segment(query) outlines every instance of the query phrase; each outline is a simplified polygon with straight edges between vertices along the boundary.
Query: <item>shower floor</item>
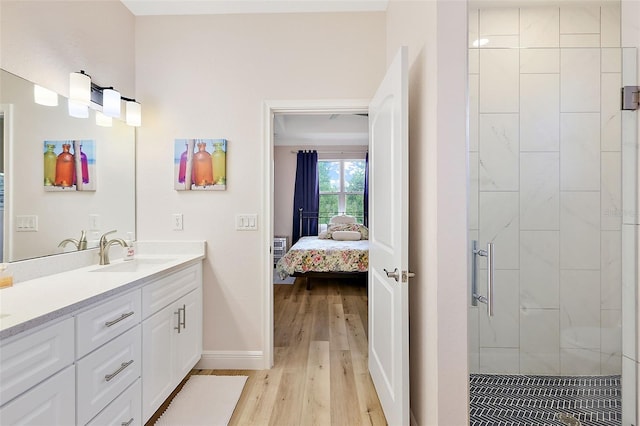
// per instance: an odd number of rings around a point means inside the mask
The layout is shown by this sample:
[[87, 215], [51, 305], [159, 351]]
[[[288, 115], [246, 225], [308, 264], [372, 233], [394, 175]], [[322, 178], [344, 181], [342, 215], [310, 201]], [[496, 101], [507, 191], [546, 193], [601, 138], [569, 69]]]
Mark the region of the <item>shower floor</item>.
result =
[[470, 426], [576, 426], [580, 425], [597, 426], [620, 426], [622, 417], [621, 410], [621, 397], [620, 376], [546, 376], [470, 374]]

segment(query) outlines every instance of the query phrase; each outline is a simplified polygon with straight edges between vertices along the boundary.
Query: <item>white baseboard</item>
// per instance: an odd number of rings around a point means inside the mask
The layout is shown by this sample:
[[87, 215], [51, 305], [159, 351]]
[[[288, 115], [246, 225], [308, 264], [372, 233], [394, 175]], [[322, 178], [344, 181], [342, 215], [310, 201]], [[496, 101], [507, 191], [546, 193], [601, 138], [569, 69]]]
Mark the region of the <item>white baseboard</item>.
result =
[[262, 351], [203, 351], [201, 359], [195, 366], [196, 369], [221, 369], [244, 370], [259, 370], [264, 369], [264, 359]]

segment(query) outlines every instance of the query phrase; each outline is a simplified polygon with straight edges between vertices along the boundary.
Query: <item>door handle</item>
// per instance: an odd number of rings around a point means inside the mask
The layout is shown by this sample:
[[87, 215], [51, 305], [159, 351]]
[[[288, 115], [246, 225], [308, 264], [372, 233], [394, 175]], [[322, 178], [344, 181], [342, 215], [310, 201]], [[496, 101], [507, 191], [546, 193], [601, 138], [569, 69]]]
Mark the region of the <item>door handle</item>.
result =
[[[494, 316], [494, 311], [493, 297], [494, 295], [494, 280], [495, 276], [494, 271], [494, 243], [487, 243], [487, 249], [485, 250], [477, 248], [477, 241], [473, 240], [473, 253], [472, 276], [472, 306], [477, 306], [478, 301], [487, 305], [487, 312], [489, 316]], [[477, 267], [476, 256], [487, 257], [487, 296], [479, 295], [477, 291]]]
[[387, 269], [383, 269], [386, 274], [387, 277], [390, 278], [394, 278], [396, 282], [398, 282], [400, 278], [400, 274], [397, 268], [395, 268], [394, 271], [391, 272], [386, 270]]

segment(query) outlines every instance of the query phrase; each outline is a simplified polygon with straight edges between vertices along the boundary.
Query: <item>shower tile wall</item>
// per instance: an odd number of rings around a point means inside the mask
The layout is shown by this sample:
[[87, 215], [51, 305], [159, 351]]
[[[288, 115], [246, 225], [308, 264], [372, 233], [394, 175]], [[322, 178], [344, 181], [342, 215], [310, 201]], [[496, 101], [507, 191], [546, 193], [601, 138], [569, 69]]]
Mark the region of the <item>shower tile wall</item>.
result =
[[[621, 374], [621, 158], [619, 93], [621, 85], [620, 10], [618, 5], [598, 7], [553, 7], [470, 10], [469, 35], [470, 141], [470, 236], [484, 247], [489, 240], [495, 243], [495, 317], [488, 319], [485, 305], [469, 308], [470, 371], [482, 373], [562, 374]], [[486, 291], [486, 258], [480, 258], [479, 289]], [[476, 39], [488, 39], [488, 43], [478, 49], [472, 45]]]

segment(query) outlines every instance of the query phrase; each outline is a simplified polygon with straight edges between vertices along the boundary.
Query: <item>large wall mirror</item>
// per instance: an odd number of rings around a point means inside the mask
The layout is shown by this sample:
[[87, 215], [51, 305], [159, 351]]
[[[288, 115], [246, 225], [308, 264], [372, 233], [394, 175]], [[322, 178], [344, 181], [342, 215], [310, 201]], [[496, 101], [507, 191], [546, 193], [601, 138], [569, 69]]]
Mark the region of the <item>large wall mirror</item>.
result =
[[[59, 247], [60, 242], [68, 238], [79, 239], [82, 231], [86, 232], [89, 248], [95, 245], [101, 234], [107, 231], [118, 230], [118, 236], [126, 236], [128, 232], [135, 232], [135, 129], [115, 118], [111, 127], [96, 126], [94, 111], [90, 109], [89, 118], [80, 119], [69, 116], [66, 98], [59, 96], [58, 106], [42, 106], [34, 102], [33, 83], [0, 69], [0, 141], [3, 145], [4, 193], [2, 206], [3, 228], [2, 258], [5, 263], [77, 250], [73, 244], [67, 244], [64, 249]], [[81, 192], [75, 188], [51, 187], [45, 184], [45, 167], [45, 159], [46, 145], [56, 144], [54, 155], [59, 156], [68, 140], [73, 154], [74, 141], [83, 141], [89, 157], [87, 166], [83, 154], [82, 163], [90, 175], [90, 183]]]

